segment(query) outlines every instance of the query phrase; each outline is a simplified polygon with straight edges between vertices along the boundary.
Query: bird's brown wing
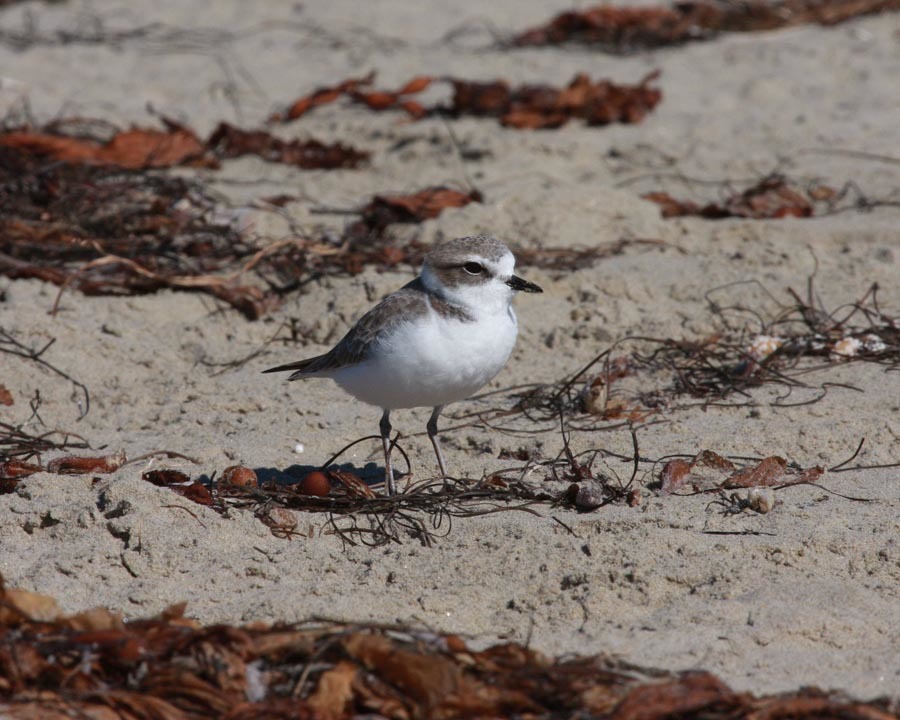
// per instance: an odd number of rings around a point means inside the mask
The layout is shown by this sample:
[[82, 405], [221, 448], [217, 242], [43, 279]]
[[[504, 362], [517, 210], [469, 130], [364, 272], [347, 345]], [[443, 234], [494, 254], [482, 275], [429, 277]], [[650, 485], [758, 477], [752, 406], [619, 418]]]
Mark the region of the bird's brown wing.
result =
[[322, 355], [267, 369], [263, 373], [287, 371], [295, 371], [288, 379], [293, 380], [305, 377], [311, 377], [359, 363], [365, 360], [377, 338], [386, 334], [400, 322], [425, 314], [429, 311], [428, 295], [420, 280], [416, 279], [394, 293], [388, 296], [366, 313], [329, 352]]

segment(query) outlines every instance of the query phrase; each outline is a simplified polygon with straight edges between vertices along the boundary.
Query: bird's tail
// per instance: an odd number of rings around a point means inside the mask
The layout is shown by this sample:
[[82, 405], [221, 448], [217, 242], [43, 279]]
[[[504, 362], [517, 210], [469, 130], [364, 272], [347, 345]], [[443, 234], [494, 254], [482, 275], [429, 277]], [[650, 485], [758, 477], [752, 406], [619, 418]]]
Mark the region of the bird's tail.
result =
[[289, 379], [290, 381], [303, 376], [308, 368], [320, 360], [324, 356], [318, 356], [266, 369], [262, 373], [269, 373], [289, 371], [295, 371]]

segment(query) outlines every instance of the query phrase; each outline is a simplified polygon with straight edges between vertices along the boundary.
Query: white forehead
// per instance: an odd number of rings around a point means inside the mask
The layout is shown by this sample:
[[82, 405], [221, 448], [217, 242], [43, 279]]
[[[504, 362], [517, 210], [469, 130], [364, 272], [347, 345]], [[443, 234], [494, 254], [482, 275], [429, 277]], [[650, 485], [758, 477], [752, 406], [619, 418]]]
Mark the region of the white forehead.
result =
[[505, 277], [512, 275], [515, 267], [515, 259], [512, 253], [507, 249], [505, 253], [498, 259], [489, 259], [485, 258], [482, 262], [492, 270], [494, 275]]

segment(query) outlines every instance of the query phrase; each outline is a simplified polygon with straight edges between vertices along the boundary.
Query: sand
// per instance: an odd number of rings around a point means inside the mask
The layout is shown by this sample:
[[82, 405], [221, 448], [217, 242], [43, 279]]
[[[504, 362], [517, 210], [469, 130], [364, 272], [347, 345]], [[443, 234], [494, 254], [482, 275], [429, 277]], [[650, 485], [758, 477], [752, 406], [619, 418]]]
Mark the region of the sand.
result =
[[[0, 500], [0, 571], [7, 585], [53, 594], [68, 612], [103, 604], [140, 618], [187, 599], [190, 614], [206, 622], [332, 618], [416, 623], [466, 635], [481, 645], [512, 639], [553, 654], [611, 652], [644, 666], [711, 669], [737, 688], [768, 693], [812, 684], [867, 698], [900, 694], [900, 471], [888, 468], [826, 474], [822, 485], [871, 502], [853, 502], [808, 485], [780, 491], [772, 513], [725, 515], [705, 497], [660, 497], [649, 465], [641, 468], [641, 506], [612, 505], [586, 514], [550, 508], [454, 521], [431, 548], [410, 539], [383, 547], [345, 546], [311, 513], [298, 518], [308, 537], [280, 540], [247, 511], [219, 515], [139, 479], [148, 467], [177, 467], [197, 478], [240, 462], [268, 475], [316, 466], [353, 438], [377, 432], [378, 410], [357, 403], [328, 381], [288, 384], [261, 369], [326, 350], [371, 303], [413, 277], [408, 270], [324, 279], [255, 323], [203, 296], [168, 292], [133, 298], [89, 298], [66, 292], [57, 316], [49, 316], [58, 288], [38, 282], [0, 280], [0, 326], [31, 347], [57, 340], [44, 357], [89, 387], [92, 407], [83, 420], [72, 384], [28, 361], [1, 354], [0, 379], [17, 401], [1, 417], [38, 432], [27, 401], [40, 389], [43, 425], [77, 432], [102, 451], [125, 450], [130, 458], [164, 448], [199, 460], [149, 460], [100, 478], [33, 475]], [[629, 84], [660, 67], [664, 102], [640, 124], [592, 128], [576, 122], [552, 132], [516, 132], [487, 119], [456, 119], [451, 128], [462, 145], [486, 154], [461, 164], [443, 120], [417, 122], [338, 103], [276, 130], [281, 136], [350, 141], [374, 153], [371, 165], [362, 170], [300, 171], [249, 158], [228, 162], [220, 171], [178, 171], [205, 178], [235, 209], [280, 192], [299, 198], [285, 209], [296, 228], [342, 227], [346, 217], [311, 213], [312, 207], [354, 208], [375, 192], [416, 190], [428, 184], [478, 185], [486, 200], [403, 231], [426, 242], [489, 231], [523, 247], [594, 247], [625, 239], [656, 240], [570, 272], [521, 267], [521, 274], [545, 287], [544, 295], [519, 297], [520, 339], [512, 359], [488, 389], [557, 381], [627, 335], [697, 339], [721, 329], [705, 298], [707, 291], [738, 281], [757, 281], [716, 291], [718, 303], [739, 302], [769, 311], [792, 302], [786, 288], [805, 293], [810, 274], [824, 308], [855, 301], [876, 281], [882, 308], [900, 312], [900, 239], [896, 206], [802, 220], [666, 220], [640, 194], [653, 190], [717, 200], [716, 187], [677, 182], [675, 174], [707, 180], [752, 179], [774, 170], [839, 186], [851, 180], [869, 197], [896, 198], [900, 185], [899, 17], [892, 14], [829, 28], [811, 26], [617, 57], [582, 48], [505, 51], [492, 47], [490, 29], [520, 31], [569, 6], [563, 2], [475, 3], [333, 2], [161, 2], [152, 11], [127, 2], [25, 3], [0, 11], [0, 69], [19, 92], [39, 121], [60, 115], [100, 117], [125, 125], [154, 123], [147, 106], [207, 132], [220, 120], [259, 126], [272, 110], [315, 88], [376, 69], [379, 87], [395, 87], [418, 73], [563, 84], [579, 71]], [[810, 381], [851, 384], [859, 390], [835, 387], [817, 404], [773, 406], [780, 388], [755, 390], [743, 408], [698, 406], [662, 414], [639, 431], [641, 455], [693, 454], [705, 448], [733, 456], [781, 455], [804, 466], [838, 464], [867, 438], [857, 464], [884, 465], [900, 460], [900, 376], [872, 363], [835, 364]], [[524, 439], [470, 426], [443, 435], [452, 473], [475, 478], [510, 464], [497, 454], [524, 445], [553, 456], [561, 445], [556, 429]], [[394, 413], [417, 480], [435, 475], [423, 410]], [[289, 318], [307, 336], [300, 346], [272, 343], [261, 356], [234, 370], [209, 367], [253, 353]], [[631, 453], [631, 435], [622, 429], [572, 435], [573, 448]], [[272, 241], [291, 235], [284, 217], [246, 208], [241, 220]], [[352, 450], [343, 460], [377, 472], [377, 444]], [[472, 400], [448, 408], [447, 428], [454, 416], [488, 404]], [[602, 467], [627, 479], [631, 466], [609, 456]], [[83, 33], [75, 42], [59, 42], [61, 29]], [[895, 155], [893, 161], [835, 151]], [[88, 41], [101, 28], [118, 39]], [[145, 34], [123, 31], [160, 22]]]

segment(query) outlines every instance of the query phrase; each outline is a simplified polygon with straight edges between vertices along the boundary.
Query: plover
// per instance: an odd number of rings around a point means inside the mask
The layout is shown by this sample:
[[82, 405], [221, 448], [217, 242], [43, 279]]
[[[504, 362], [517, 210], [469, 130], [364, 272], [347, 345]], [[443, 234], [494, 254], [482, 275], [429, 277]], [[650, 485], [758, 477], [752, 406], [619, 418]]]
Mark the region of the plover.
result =
[[427, 406], [434, 408], [426, 427], [444, 480], [449, 476], [437, 436], [439, 415], [446, 404], [471, 396], [494, 377], [506, 363], [517, 339], [517, 319], [510, 302], [517, 292], [542, 293], [542, 288], [513, 274], [516, 259], [507, 247], [494, 237], [480, 235], [449, 240], [430, 249], [418, 278], [391, 294], [363, 315], [332, 350], [322, 355], [271, 368], [263, 372], [294, 371], [288, 380], [322, 377], [332, 378], [341, 388], [359, 400], [383, 409], [380, 427], [385, 459], [385, 484], [388, 495], [395, 491], [390, 452], [390, 412], [397, 409]]

